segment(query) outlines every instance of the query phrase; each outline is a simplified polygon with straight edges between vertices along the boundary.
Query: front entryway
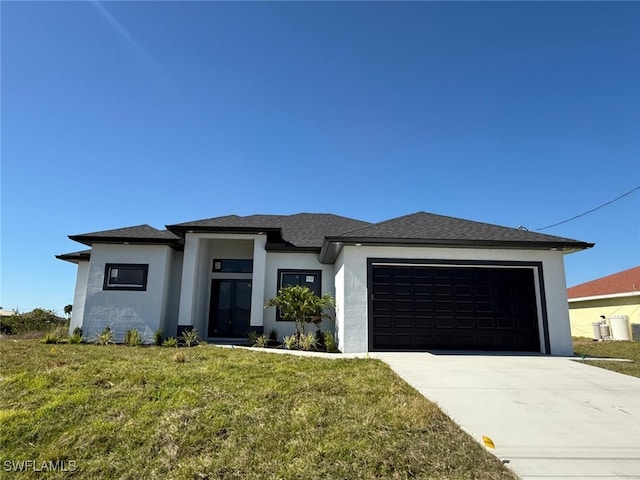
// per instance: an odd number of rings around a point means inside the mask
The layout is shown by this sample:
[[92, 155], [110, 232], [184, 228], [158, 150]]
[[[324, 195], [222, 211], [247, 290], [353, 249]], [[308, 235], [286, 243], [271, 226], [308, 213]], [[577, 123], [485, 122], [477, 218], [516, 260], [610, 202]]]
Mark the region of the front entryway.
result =
[[251, 307], [251, 279], [212, 279], [209, 314], [208, 337], [244, 337], [249, 330]]

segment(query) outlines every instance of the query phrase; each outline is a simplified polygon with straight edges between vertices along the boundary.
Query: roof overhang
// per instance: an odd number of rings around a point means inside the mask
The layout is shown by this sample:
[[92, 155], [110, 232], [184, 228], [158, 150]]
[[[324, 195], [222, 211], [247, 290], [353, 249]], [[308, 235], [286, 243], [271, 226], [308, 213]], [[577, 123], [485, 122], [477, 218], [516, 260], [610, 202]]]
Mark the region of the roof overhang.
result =
[[599, 300], [607, 299], [624, 298], [632, 297], [636, 296], [640, 297], [640, 291], [635, 291], [631, 292], [627, 292], [598, 295], [582, 297], [570, 298], [568, 300], [569, 303], [574, 303], [586, 301]]
[[383, 238], [332, 237], [325, 237], [319, 259], [320, 263], [333, 264], [344, 246], [381, 246], [390, 247], [394, 246], [415, 247], [456, 248], [479, 248], [533, 250], [545, 250], [560, 251], [565, 254], [571, 253], [593, 247], [595, 243], [577, 242], [549, 242], [527, 241], [514, 241], [439, 239], [426, 239], [404, 238], [397, 239]]
[[227, 233], [250, 234], [259, 234], [274, 233], [282, 236], [282, 229], [270, 227], [269, 228], [253, 227], [239, 227], [217, 226], [182, 225], [166, 225], [167, 230], [168, 230], [176, 235], [184, 237], [185, 233]]
[[65, 254], [57, 255], [56, 256], [57, 259], [70, 262], [71, 263], [77, 264], [82, 261], [89, 261], [90, 259], [91, 250], [83, 250], [85, 251], [74, 252]]
[[100, 236], [76, 235], [68, 236], [69, 239], [92, 247], [95, 243], [106, 244], [152, 245], [166, 245], [176, 249], [182, 248], [181, 239], [177, 238], [173, 239], [151, 238], [129, 237], [116, 236], [118, 237]]

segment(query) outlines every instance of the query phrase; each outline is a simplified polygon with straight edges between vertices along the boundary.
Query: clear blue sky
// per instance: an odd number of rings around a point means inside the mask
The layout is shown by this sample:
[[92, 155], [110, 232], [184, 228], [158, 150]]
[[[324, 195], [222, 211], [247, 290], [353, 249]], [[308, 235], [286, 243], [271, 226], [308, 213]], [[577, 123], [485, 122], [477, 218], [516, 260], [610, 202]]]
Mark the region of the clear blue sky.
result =
[[[495, 3], [437, 2], [370, 3], [300, 2], [1, 2], [2, 233], [2, 280], [0, 306], [26, 311], [37, 306], [59, 310], [72, 301], [76, 266], [55, 259], [53, 255], [84, 249], [66, 236], [146, 223], [156, 226], [228, 214], [329, 212], [375, 222], [419, 210], [533, 230], [582, 213], [640, 185], [640, 2], [499, 2]], [[596, 243], [596, 248], [566, 256], [567, 283], [573, 285], [640, 264], [640, 194], [639, 190], [605, 209], [544, 232]]]

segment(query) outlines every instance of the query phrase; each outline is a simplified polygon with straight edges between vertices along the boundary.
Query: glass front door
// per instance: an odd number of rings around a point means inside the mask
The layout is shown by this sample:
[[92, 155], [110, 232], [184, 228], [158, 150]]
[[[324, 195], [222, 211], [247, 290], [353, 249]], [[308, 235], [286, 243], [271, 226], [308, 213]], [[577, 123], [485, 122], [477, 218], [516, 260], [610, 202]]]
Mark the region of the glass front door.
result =
[[212, 279], [210, 303], [208, 337], [245, 337], [249, 331], [250, 323], [251, 299], [251, 280], [245, 279]]

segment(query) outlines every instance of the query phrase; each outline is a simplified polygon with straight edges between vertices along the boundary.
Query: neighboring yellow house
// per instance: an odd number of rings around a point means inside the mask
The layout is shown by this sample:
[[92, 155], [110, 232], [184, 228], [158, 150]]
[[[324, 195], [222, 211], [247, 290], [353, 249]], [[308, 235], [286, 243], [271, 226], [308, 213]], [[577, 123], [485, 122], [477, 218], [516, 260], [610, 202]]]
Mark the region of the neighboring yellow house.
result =
[[629, 319], [630, 324], [640, 324], [640, 266], [639, 266], [572, 287], [568, 289], [569, 312], [572, 337], [588, 337], [593, 338], [593, 329], [592, 324], [601, 320], [600, 316], [604, 316], [608, 319], [613, 316], [626, 315]]

